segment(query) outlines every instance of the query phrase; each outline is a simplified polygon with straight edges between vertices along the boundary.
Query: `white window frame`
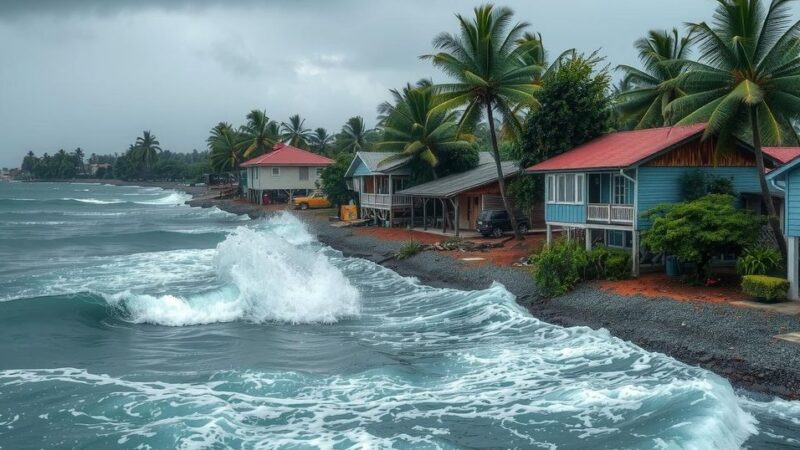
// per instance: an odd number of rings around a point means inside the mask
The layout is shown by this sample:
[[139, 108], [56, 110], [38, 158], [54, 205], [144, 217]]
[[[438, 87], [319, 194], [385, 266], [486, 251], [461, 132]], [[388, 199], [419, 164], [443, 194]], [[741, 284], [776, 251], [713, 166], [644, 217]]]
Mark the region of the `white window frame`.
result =
[[[548, 174], [546, 177], [546, 203], [551, 204], [584, 205], [585, 174], [581, 173], [564, 173], [562, 174]], [[567, 197], [567, 183], [572, 185], [573, 191], [571, 196]], [[560, 195], [561, 180], [563, 180], [564, 196]], [[573, 177], [570, 182], [570, 177]]]
[[[612, 182], [612, 204], [621, 205], [627, 205], [626, 200], [628, 193], [628, 180], [620, 174], [614, 174]], [[621, 180], [621, 193], [618, 190], [618, 180]], [[621, 195], [621, 202], [618, 201], [618, 195], [622, 194]]]
[[281, 169], [278, 167], [273, 167], [272, 170], [272, 175], [273, 177], [277, 177], [281, 175]]

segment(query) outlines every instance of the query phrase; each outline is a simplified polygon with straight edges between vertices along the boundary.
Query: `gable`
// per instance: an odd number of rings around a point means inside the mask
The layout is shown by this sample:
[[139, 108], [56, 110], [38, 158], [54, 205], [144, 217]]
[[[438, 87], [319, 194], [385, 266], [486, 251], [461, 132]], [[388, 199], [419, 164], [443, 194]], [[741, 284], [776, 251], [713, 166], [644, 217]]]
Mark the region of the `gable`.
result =
[[354, 160], [355, 165], [352, 176], [366, 176], [373, 174], [360, 157], [356, 157], [355, 162]]
[[[658, 167], [756, 167], [754, 153], [739, 143], [731, 145], [733, 147], [721, 153], [717, 152], [715, 139], [696, 139], [678, 146], [644, 164], [643, 166]], [[770, 161], [765, 160], [768, 166]]]

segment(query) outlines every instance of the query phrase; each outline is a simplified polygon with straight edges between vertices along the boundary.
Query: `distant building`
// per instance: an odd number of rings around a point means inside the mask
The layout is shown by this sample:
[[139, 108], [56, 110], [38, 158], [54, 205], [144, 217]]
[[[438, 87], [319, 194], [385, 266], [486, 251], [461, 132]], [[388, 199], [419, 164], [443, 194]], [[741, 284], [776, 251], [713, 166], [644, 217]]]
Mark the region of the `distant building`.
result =
[[85, 166], [87, 174], [92, 176], [96, 175], [99, 169], [110, 170], [112, 167], [112, 165], [108, 163], [92, 163]]
[[246, 171], [246, 194], [249, 201], [261, 204], [265, 204], [265, 198], [272, 199], [285, 196], [291, 198], [296, 194], [306, 195], [310, 191], [318, 189], [318, 181], [324, 168], [333, 163], [332, 159], [282, 143], [278, 143], [274, 146], [272, 151], [247, 161], [240, 166]]

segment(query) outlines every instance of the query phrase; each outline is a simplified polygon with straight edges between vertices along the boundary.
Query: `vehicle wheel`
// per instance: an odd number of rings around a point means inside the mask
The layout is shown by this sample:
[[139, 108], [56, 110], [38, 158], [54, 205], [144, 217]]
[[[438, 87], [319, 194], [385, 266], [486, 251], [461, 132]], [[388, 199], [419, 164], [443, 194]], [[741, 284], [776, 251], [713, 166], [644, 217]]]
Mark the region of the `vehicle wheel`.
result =
[[305, 203], [301, 203], [299, 206], [300, 209], [303, 210], [307, 210], [309, 207], [309, 205]]
[[518, 226], [520, 233], [525, 234], [529, 231], [528, 225], [526, 224], [522, 224]]
[[498, 237], [498, 238], [503, 236], [503, 232], [501, 228], [497, 227], [496, 227], [492, 230], [492, 234], [494, 237]]

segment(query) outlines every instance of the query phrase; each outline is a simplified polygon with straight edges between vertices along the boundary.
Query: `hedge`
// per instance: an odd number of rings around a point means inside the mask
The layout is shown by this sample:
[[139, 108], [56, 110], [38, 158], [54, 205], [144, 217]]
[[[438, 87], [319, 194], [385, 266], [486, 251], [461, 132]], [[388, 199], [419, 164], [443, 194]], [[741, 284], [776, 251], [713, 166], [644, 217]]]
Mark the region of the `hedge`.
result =
[[761, 275], [747, 275], [742, 278], [741, 285], [743, 292], [751, 296], [767, 301], [776, 301], [786, 299], [789, 286], [789, 282], [785, 279]]

